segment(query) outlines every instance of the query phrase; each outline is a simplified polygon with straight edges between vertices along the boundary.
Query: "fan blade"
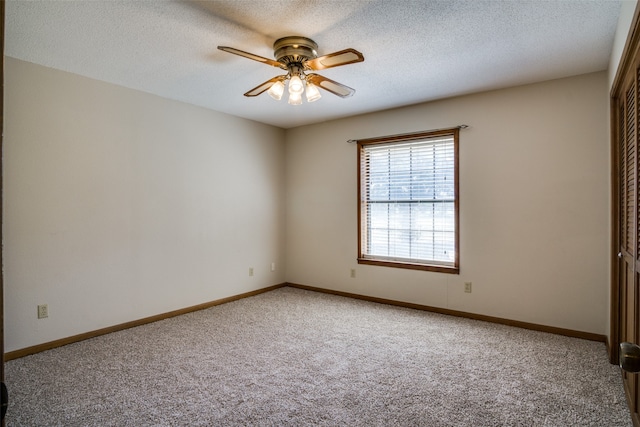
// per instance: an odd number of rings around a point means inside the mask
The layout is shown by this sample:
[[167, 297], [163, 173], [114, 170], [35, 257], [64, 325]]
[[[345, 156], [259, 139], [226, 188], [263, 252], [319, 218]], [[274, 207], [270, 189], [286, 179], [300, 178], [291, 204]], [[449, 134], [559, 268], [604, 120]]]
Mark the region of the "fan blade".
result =
[[304, 63], [305, 67], [315, 70], [321, 70], [338, 66], [364, 61], [363, 55], [359, 52], [353, 49], [346, 49], [341, 51], [336, 52], [313, 59], [309, 60]]
[[306, 76], [306, 80], [313, 84], [338, 96], [344, 98], [350, 97], [355, 93], [355, 89], [349, 87], [320, 75], [314, 74], [309, 74]]
[[261, 56], [250, 53], [237, 49], [231, 47], [223, 46], [218, 46], [218, 49], [223, 51], [237, 55], [260, 62], [276, 67], [281, 68], [287, 70], [286, 65], [274, 60], [269, 59]]
[[286, 74], [281, 76], [277, 76], [263, 83], [252, 89], [243, 95], [249, 97], [254, 97], [259, 95], [271, 88], [276, 82], [286, 80]]

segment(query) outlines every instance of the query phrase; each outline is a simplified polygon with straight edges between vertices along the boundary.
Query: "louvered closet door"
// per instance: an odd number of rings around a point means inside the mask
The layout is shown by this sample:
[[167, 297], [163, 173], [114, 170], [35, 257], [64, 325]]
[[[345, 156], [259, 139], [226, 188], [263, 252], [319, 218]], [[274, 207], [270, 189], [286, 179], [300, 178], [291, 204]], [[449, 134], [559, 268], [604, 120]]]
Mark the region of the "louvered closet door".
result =
[[[618, 240], [620, 244], [619, 253], [620, 331], [620, 340], [639, 344], [638, 309], [639, 294], [638, 289], [640, 268], [639, 249], [640, 240], [639, 215], [637, 192], [639, 183], [638, 162], [638, 86], [639, 78], [637, 65], [625, 82], [621, 95], [618, 99], [619, 104], [617, 110], [618, 118], [619, 186], [619, 205], [620, 223]], [[624, 384], [630, 408], [636, 425], [640, 425], [640, 411], [638, 387], [638, 374], [623, 373]]]

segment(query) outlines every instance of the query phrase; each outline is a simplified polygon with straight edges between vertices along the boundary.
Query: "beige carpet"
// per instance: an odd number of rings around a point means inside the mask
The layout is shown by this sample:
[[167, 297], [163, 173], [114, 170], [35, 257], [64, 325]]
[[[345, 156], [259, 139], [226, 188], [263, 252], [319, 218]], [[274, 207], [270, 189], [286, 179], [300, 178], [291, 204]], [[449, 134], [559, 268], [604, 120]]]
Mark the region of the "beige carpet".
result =
[[339, 297], [291, 288], [281, 289], [179, 317], [81, 342], [6, 363], [6, 380], [11, 394], [7, 426], [504, 426], [631, 426], [618, 368], [608, 363], [604, 344], [589, 341]]

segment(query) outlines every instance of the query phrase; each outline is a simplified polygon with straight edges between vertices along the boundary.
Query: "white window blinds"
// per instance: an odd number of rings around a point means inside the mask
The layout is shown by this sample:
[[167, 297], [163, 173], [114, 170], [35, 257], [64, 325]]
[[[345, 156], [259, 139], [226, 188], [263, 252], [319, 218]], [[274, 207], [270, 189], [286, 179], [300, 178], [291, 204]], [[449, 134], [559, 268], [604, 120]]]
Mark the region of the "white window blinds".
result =
[[380, 143], [361, 146], [360, 161], [360, 216], [361, 258], [456, 267], [457, 221], [456, 151], [454, 135], [440, 135], [411, 141]]

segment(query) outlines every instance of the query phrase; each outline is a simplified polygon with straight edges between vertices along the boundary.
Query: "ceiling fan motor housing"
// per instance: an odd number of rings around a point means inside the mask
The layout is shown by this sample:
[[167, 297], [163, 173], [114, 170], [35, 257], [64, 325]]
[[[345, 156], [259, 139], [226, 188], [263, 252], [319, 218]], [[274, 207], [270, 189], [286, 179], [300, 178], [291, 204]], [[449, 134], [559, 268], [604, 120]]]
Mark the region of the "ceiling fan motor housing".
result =
[[302, 68], [302, 63], [307, 60], [316, 58], [318, 46], [314, 41], [308, 38], [300, 36], [286, 36], [275, 41], [273, 46], [274, 50], [274, 56], [277, 61], [289, 65], [297, 65]]

